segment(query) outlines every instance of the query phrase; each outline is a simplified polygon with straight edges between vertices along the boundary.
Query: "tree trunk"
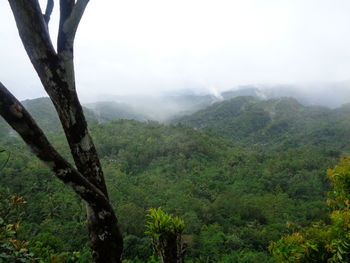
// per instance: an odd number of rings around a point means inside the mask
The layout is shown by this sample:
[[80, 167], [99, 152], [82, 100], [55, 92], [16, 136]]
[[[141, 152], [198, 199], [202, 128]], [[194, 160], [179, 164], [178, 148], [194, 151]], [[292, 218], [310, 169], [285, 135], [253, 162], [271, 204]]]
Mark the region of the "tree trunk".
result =
[[186, 250], [186, 246], [182, 241], [181, 234], [179, 233], [176, 234], [171, 232], [167, 232], [162, 234], [157, 238], [153, 237], [153, 245], [154, 249], [160, 257], [162, 263], [184, 263], [184, 255]]
[[56, 52], [52, 44], [48, 31], [48, 24], [53, 6], [53, 0], [49, 0], [45, 14], [42, 14], [38, 0], [8, 0], [15, 18], [20, 37], [28, 55], [46, 91], [50, 97], [56, 109], [63, 127], [77, 170], [59, 155], [47, 140], [45, 136], [26, 110], [0, 82], [0, 113], [6, 120], [20, 135], [37, 156], [41, 160], [49, 166], [64, 183], [70, 185], [77, 194], [86, 201], [89, 235], [91, 243], [92, 255], [95, 261], [99, 263], [110, 263], [121, 262], [121, 255], [123, 247], [122, 235], [117, 219], [110, 203], [101, 165], [94, 145], [88, 130], [84, 114], [76, 92], [73, 56], [73, 43], [78, 26], [89, 0], [60, 0], [60, 21]]

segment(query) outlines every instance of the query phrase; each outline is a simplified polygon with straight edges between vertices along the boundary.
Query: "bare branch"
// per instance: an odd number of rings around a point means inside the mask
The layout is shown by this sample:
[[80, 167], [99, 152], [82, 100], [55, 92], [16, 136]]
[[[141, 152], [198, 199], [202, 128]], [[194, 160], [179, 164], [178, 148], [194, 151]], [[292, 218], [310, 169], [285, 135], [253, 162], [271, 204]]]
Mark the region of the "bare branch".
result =
[[50, 38], [46, 24], [39, 5], [38, 0], [10, 0], [9, 3], [15, 18], [18, 30], [23, 43], [28, 55], [33, 63], [33, 60], [38, 60], [43, 59], [43, 53], [37, 51], [45, 50], [46, 53], [56, 54]]
[[100, 205], [107, 206], [102, 203], [107, 203], [105, 195], [85, 178], [54, 149], [42, 131], [20, 102], [8, 91], [4, 85], [0, 82], [0, 114], [9, 124], [22, 138], [30, 148], [34, 154], [50, 168], [57, 176], [60, 179], [66, 184], [70, 185], [76, 193], [89, 203], [93, 200], [99, 200]]
[[78, 0], [73, 7], [69, 10], [69, 14], [67, 17], [67, 13], [62, 15], [62, 10], [66, 10], [69, 5], [68, 0], [61, 0], [61, 13], [60, 26], [58, 40], [58, 53], [70, 53], [67, 55], [73, 55], [73, 48], [74, 40], [78, 26], [83, 15], [86, 7], [89, 1], [90, 0]]
[[[75, 0], [60, 0], [60, 17], [58, 34], [57, 43], [57, 49], [60, 54], [63, 50], [64, 50], [67, 43], [67, 39], [66, 35], [63, 30], [64, 25], [70, 16], [73, 9], [75, 5]], [[71, 52], [71, 58], [73, 54], [73, 48]]]
[[[84, 114], [75, 90], [74, 69], [72, 57], [58, 56], [51, 45], [46, 25], [40, 10], [37, 0], [16, 0], [10, 2], [15, 16], [23, 44], [32, 63], [37, 72], [44, 87], [54, 104], [59, 116], [70, 146], [71, 151], [79, 172], [85, 176], [91, 183], [101, 190], [108, 197], [107, 190], [104, 181], [102, 169], [93, 143], [88, 131]], [[70, 14], [76, 6], [74, 6], [74, 0], [60, 0], [61, 18], [70, 17]]]
[[47, 25], [49, 24], [50, 19], [53, 9], [54, 5], [54, 1], [52, 0], [48, 0], [47, 2], [46, 11], [45, 9], [44, 19]]
[[0, 114], [12, 128], [18, 132], [18, 133], [30, 148], [34, 154], [50, 168], [60, 180], [71, 187], [88, 205], [89, 224], [90, 238], [92, 243], [93, 253], [96, 262], [100, 263], [104, 262], [108, 262], [108, 256], [114, 252], [117, 256], [116, 262], [121, 262], [119, 258], [122, 252], [123, 246], [123, 241], [121, 231], [116, 217], [112, 207], [108, 200], [108, 197], [100, 190], [91, 183], [68, 162], [54, 149], [42, 131], [20, 102], [8, 91], [4, 85], [0, 82]]
[[90, 0], [77, 0], [77, 1], [68, 20], [66, 21], [63, 29], [66, 33], [66, 34], [74, 39], [78, 26], [83, 15], [86, 7], [89, 1]]
[[[77, 96], [75, 85], [73, 55], [73, 42], [80, 21], [89, 0], [60, 0], [60, 21], [57, 48], [57, 54], [53, 46], [48, 31], [47, 21], [42, 14], [38, 0], [8, 0], [15, 18], [18, 30], [24, 46], [31, 61], [44, 87], [54, 104], [64, 130], [78, 171], [55, 151], [34, 121], [18, 100], [11, 95], [0, 82], [0, 113], [5, 119], [21, 136], [37, 157], [47, 164], [63, 182], [71, 186], [87, 203], [87, 212], [89, 233], [94, 260], [98, 263], [112, 262], [120, 263], [123, 246], [122, 235], [116, 217], [108, 200], [107, 188], [104, 180], [102, 168], [94, 145], [88, 130], [86, 120], [81, 105]], [[48, 7], [47, 14], [51, 12]]]

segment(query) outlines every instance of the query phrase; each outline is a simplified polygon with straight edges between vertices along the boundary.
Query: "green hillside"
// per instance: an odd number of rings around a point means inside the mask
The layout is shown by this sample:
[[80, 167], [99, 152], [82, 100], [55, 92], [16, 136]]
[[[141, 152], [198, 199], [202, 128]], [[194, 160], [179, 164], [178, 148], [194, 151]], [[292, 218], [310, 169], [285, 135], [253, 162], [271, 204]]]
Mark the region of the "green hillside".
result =
[[[147, 208], [162, 206], [165, 210], [183, 218], [186, 224], [185, 237], [188, 243], [187, 259], [198, 262], [229, 262], [233, 258], [251, 260], [238, 262], [273, 262], [267, 251], [268, 241], [277, 239], [288, 230], [284, 227], [286, 220], [292, 220], [304, 224], [326, 217], [327, 209], [325, 204], [326, 192], [329, 186], [325, 174], [326, 169], [334, 164], [337, 157], [334, 153], [315, 147], [306, 147], [288, 150], [282, 154], [272, 153], [259, 153], [241, 148], [213, 133], [200, 132], [182, 125], [166, 126], [155, 123], [142, 123], [135, 121], [119, 121], [106, 124], [91, 123], [90, 125], [104, 168], [111, 198], [124, 231], [126, 245], [124, 256], [134, 262], [144, 262], [152, 255], [149, 239], [145, 233], [145, 216]], [[2, 171], [0, 185], [3, 192], [15, 193], [25, 198], [28, 202], [25, 206], [26, 214], [22, 220], [23, 238], [31, 241], [30, 249], [42, 258], [49, 258], [50, 253], [63, 256], [65, 252], [81, 251], [82, 255], [79, 262], [88, 262], [88, 253], [84, 204], [69, 190], [64, 186], [34, 157], [27, 151], [22, 142], [11, 144], [1, 156], [2, 163], [7, 157], [7, 153], [11, 153], [10, 161]], [[65, 156], [70, 157], [61, 133], [53, 138], [54, 143]]]
[[322, 146], [328, 148], [335, 148], [340, 149], [345, 152], [349, 152], [348, 138], [350, 134], [350, 109], [348, 105], [332, 110], [325, 107], [317, 106], [304, 106], [292, 98], [285, 98], [265, 100], [260, 100], [254, 97], [238, 97], [233, 99], [214, 104], [211, 106], [194, 114], [177, 119], [172, 122], [185, 124], [201, 130], [212, 130], [242, 146], [261, 151], [266, 151], [273, 150], [280, 151], [305, 145]]
[[114, 102], [112, 101], [110, 102], [99, 102], [86, 104], [85, 106], [96, 115], [96, 119], [100, 122], [108, 122], [121, 119], [132, 119], [140, 121], [144, 121], [148, 119], [147, 116], [143, 115], [142, 113], [138, 112], [128, 104]]
[[[43, 131], [46, 133], [52, 134], [57, 133], [58, 130], [62, 130], [57, 113], [56, 112], [53, 104], [49, 98], [45, 97], [41, 98], [22, 101], [23, 106], [27, 109]], [[1, 118], [0, 121], [0, 137], [3, 139], [9, 135], [15, 135], [15, 134], [6, 122]], [[91, 110], [87, 108], [83, 107], [85, 115], [87, 121], [98, 120], [97, 114]]]
[[[158, 262], [152, 256], [150, 237], [146, 234], [146, 212], [149, 208], [161, 206], [164, 210], [185, 220], [184, 238], [187, 244], [186, 262], [236, 262], [240, 263], [255, 262], [277, 262], [267, 250], [270, 241], [278, 241], [282, 235], [292, 233], [292, 229], [286, 228], [286, 222], [293, 222], [301, 226], [308, 226], [318, 221], [329, 222], [329, 209], [325, 202], [330, 185], [325, 171], [338, 162], [340, 154], [348, 149], [346, 143], [349, 126], [349, 105], [333, 110], [322, 107], [305, 107], [292, 99], [284, 99], [261, 101], [251, 97], [241, 97], [216, 104], [182, 120], [181, 124], [165, 125], [154, 122], [140, 122], [133, 120], [122, 120], [106, 123], [99, 123], [91, 116], [89, 126], [104, 168], [110, 198], [122, 227], [125, 241], [124, 262]], [[16, 239], [27, 240], [26, 247], [42, 262], [91, 262], [87, 235], [84, 203], [31, 154], [19, 138], [11, 136], [3, 138], [0, 155], [0, 167], [6, 163], [5, 167], [0, 171], [0, 219], [10, 223], [20, 220], [20, 228], [16, 230]], [[62, 130], [52, 130], [58, 124], [51, 104], [43, 98], [26, 106], [39, 118], [39, 123], [49, 132], [52, 143], [67, 159], [71, 158]], [[22, 196], [26, 202], [21, 209], [13, 204], [14, 195]], [[6, 246], [13, 247], [9, 241]], [[183, 124], [192, 124], [194, 128]]]

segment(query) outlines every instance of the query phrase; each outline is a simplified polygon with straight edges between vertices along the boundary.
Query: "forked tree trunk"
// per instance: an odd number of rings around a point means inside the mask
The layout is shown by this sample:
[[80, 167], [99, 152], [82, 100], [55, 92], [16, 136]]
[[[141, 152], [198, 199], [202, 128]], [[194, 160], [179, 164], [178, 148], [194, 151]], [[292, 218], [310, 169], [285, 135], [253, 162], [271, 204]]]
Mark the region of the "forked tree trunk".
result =
[[43, 133], [20, 102], [0, 83], [0, 113], [5, 119], [20, 135], [37, 156], [41, 160], [49, 166], [56, 175], [66, 184], [70, 185], [79, 196], [86, 201], [89, 233], [93, 259], [99, 263], [114, 263], [121, 262], [121, 255], [123, 247], [122, 234], [112, 207], [109, 202], [108, 195], [100, 162], [94, 145], [88, 130], [84, 114], [76, 92], [73, 56], [73, 46], [76, 30], [89, 0], [60, 0], [60, 21], [56, 52], [53, 46], [48, 31], [48, 24], [53, 6], [53, 0], [48, 0], [46, 11], [43, 15], [37, 0], [8, 0], [15, 18], [20, 37], [27, 53], [44, 87], [55, 107], [63, 127], [77, 170], [60, 156], [50, 144]]
[[181, 233], [177, 233], [167, 232], [162, 234], [158, 237], [157, 238], [153, 237], [152, 238], [153, 247], [155, 251], [160, 257], [162, 263], [184, 263], [184, 257], [186, 249], [186, 245], [184, 244], [182, 240]]

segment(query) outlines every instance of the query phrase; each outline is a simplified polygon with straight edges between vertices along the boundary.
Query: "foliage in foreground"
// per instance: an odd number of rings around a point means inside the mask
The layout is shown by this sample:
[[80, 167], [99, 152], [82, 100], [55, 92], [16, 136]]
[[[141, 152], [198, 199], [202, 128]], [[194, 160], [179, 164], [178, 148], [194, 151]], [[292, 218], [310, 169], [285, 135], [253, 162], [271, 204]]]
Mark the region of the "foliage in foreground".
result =
[[184, 231], [185, 227], [184, 221], [165, 212], [164, 212], [160, 206], [158, 209], [152, 208], [148, 210], [147, 216], [149, 220], [147, 223], [148, 231], [145, 233], [152, 235], [152, 242], [154, 250], [160, 257], [162, 261], [167, 263], [176, 262], [180, 263], [184, 262], [184, 256], [186, 247], [182, 239], [182, 232]]
[[162, 235], [166, 234], [167, 233], [177, 234], [181, 234], [185, 228], [185, 226], [184, 221], [180, 219], [176, 216], [177, 217], [174, 217], [166, 212], [163, 211], [161, 207], [156, 208], [152, 208], [148, 210], [148, 212], [147, 216], [149, 220], [147, 223], [148, 231], [145, 232], [153, 237], [158, 238]]
[[29, 252], [28, 247], [28, 242], [20, 238], [20, 221], [22, 213], [22, 207], [26, 202], [23, 197], [12, 195], [10, 199], [4, 194], [0, 194], [0, 262], [6, 262], [10, 263], [25, 262], [23, 263], [29, 262], [33, 263], [37, 261], [32, 253]]
[[350, 155], [342, 158], [340, 163], [332, 169], [327, 170], [327, 174], [332, 183], [333, 188], [332, 197], [327, 200], [327, 203], [333, 210], [330, 216], [331, 224], [317, 223], [310, 227], [300, 229], [290, 235], [285, 236], [277, 242], [271, 242], [269, 249], [278, 260], [278, 262], [289, 263], [318, 262], [323, 263], [350, 262]]

